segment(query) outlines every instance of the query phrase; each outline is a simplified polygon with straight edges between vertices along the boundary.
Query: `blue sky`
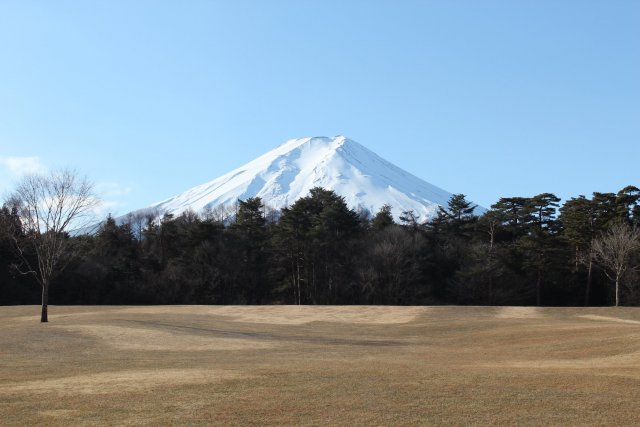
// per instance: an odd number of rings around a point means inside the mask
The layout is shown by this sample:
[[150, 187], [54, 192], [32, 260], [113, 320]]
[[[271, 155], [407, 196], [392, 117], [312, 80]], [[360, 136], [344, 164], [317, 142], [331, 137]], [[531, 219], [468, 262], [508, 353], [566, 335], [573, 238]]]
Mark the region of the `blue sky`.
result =
[[453, 193], [463, 193], [486, 207], [501, 197], [552, 192], [563, 198], [598, 191], [616, 191], [628, 184], [640, 185], [640, 2], [636, 1], [265, 1], [72, 1], [0, 0], [0, 192], [9, 191], [21, 172], [71, 166], [89, 175], [107, 202], [104, 209], [118, 215], [171, 196], [216, 177], [294, 137], [346, 135], [408, 171]]

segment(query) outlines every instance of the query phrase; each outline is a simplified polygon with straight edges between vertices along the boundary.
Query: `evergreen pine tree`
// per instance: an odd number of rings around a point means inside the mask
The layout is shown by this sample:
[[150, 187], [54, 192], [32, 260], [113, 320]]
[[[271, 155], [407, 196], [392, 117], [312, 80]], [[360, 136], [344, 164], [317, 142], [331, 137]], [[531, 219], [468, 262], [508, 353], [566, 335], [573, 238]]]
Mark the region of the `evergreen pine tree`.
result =
[[543, 281], [554, 263], [558, 259], [557, 254], [559, 249], [554, 238], [559, 231], [558, 222], [556, 216], [559, 198], [550, 193], [543, 193], [525, 200], [523, 217], [527, 222], [522, 224], [527, 233], [519, 239], [519, 246], [526, 254], [525, 267], [533, 271], [535, 276], [535, 283], [536, 305], [540, 306], [542, 302], [542, 291]]
[[573, 247], [574, 253], [574, 271], [579, 271], [580, 265], [585, 265], [587, 269], [587, 273], [585, 291], [585, 305], [589, 305], [591, 294], [593, 275], [593, 261], [592, 242], [597, 233], [596, 220], [595, 203], [591, 200], [587, 199], [583, 196], [569, 199], [560, 209], [561, 214], [560, 221], [562, 225], [563, 235]]
[[385, 203], [376, 214], [371, 222], [372, 226], [375, 230], [381, 230], [385, 228], [390, 225], [394, 224], [394, 220], [391, 211], [391, 206]]
[[619, 191], [616, 195], [616, 216], [621, 220], [625, 221], [631, 225], [636, 224], [640, 221], [640, 189], [634, 186], [630, 185]]

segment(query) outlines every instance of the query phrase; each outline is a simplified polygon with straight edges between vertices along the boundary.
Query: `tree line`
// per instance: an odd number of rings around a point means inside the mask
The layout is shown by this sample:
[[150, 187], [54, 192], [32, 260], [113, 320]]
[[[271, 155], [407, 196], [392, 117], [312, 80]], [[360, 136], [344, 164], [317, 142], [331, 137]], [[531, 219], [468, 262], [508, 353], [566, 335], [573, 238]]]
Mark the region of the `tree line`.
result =
[[[63, 227], [43, 229], [41, 224], [29, 224], [25, 214], [24, 200], [14, 197], [3, 204], [0, 214], [0, 304], [33, 304], [43, 301], [44, 280], [53, 290], [48, 297], [53, 304], [379, 304], [420, 305], [441, 304], [571, 306], [598, 305], [636, 305], [640, 303], [640, 232], [640, 189], [631, 185], [615, 193], [595, 193], [568, 199], [561, 207], [559, 198], [549, 192], [531, 197], [503, 197], [482, 214], [461, 194], [454, 195], [435, 217], [425, 221], [409, 210], [395, 222], [389, 205], [374, 214], [350, 209], [340, 195], [319, 187], [280, 212], [267, 209], [260, 197], [238, 201], [234, 211], [210, 210], [198, 213], [188, 211], [178, 216], [145, 214], [131, 215], [123, 221], [108, 217], [93, 234], [75, 235]], [[44, 250], [57, 250], [54, 271], [45, 277], [38, 273]], [[36, 236], [54, 248], [38, 246]]]

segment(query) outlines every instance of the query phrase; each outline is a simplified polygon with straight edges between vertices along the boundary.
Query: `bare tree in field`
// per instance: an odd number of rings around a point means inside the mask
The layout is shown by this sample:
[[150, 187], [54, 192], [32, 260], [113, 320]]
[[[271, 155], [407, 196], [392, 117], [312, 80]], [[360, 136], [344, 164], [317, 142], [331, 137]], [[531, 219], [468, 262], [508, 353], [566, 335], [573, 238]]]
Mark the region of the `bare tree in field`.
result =
[[[42, 305], [41, 322], [48, 322], [47, 310], [49, 289], [53, 276], [63, 270], [73, 257], [69, 252], [69, 241], [67, 233], [71, 229], [78, 229], [88, 223], [84, 222], [99, 202], [93, 195], [93, 185], [85, 178], [70, 170], [59, 170], [46, 175], [36, 174], [24, 177], [9, 198], [9, 204], [15, 207], [20, 220], [22, 230], [12, 233], [12, 239], [22, 262], [17, 268], [21, 274], [33, 274], [42, 288]], [[35, 254], [34, 258], [28, 254]]]
[[140, 242], [143, 240], [144, 232], [145, 227], [155, 218], [159, 216], [159, 213], [156, 211], [138, 210], [140, 211], [129, 213], [126, 217], [123, 223], [129, 224], [132, 232], [135, 238]]
[[640, 248], [640, 230], [625, 223], [617, 223], [610, 227], [608, 231], [593, 241], [592, 248], [596, 260], [603, 266], [608, 277], [615, 282], [615, 305], [619, 307], [619, 288], [620, 282], [625, 272], [629, 267], [629, 259], [634, 250]]

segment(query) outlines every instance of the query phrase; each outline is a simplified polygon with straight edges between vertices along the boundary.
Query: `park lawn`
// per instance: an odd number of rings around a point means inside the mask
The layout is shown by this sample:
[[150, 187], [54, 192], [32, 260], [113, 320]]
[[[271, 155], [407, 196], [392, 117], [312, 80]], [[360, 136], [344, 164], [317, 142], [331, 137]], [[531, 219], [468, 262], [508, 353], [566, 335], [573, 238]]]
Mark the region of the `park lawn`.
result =
[[50, 306], [49, 324], [39, 324], [39, 306], [0, 307], [0, 426], [105, 425], [425, 425], [640, 425], [640, 308], [429, 307], [314, 306]]

